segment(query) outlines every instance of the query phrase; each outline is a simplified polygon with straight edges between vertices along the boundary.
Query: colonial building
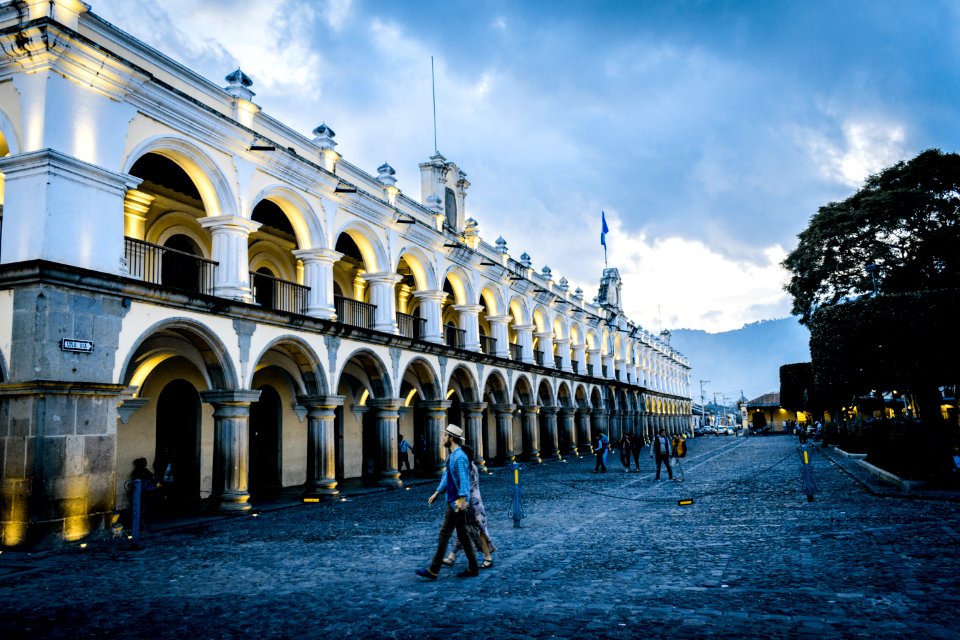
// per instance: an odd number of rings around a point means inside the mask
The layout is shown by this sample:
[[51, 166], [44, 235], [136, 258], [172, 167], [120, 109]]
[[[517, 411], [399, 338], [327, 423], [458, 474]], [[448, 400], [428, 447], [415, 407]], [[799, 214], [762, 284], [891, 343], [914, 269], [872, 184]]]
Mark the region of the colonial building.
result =
[[384, 163], [374, 176], [351, 164], [336, 151], [335, 132], [324, 123], [305, 137], [260, 111], [249, 78], [237, 69], [218, 87], [98, 17], [78, 0], [28, 0], [0, 6], [0, 167], [3, 201], [0, 252], [0, 544], [6, 547], [77, 540], [107, 529], [115, 510], [126, 505], [132, 461], [144, 456], [158, 475], [171, 469], [170, 498], [178, 506], [247, 511], [259, 491], [300, 486], [308, 499], [335, 495], [344, 480], [399, 487], [397, 433], [426, 447], [419, 461], [427, 474], [441, 471], [446, 459], [439, 434], [446, 423], [462, 424], [481, 468], [521, 459], [532, 462], [587, 451], [596, 431], [687, 430], [691, 415], [688, 361], [662, 340], [624, 317], [617, 269], [603, 271], [599, 296], [592, 301], [522, 253], [515, 257], [503, 239], [487, 242], [466, 209], [468, 178], [460, 167], [438, 153], [420, 164], [420, 194], [401, 193], [392, 167]]

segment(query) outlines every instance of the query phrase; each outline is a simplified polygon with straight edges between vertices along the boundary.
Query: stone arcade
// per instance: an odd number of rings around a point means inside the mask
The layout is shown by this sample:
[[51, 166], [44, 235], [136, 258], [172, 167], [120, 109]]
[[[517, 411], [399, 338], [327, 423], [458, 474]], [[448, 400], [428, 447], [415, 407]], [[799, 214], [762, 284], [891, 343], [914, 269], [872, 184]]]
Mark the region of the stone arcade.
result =
[[427, 446], [419, 472], [436, 475], [445, 463], [440, 433], [447, 421], [463, 425], [479, 466], [555, 458], [589, 450], [592, 433], [690, 429], [689, 363], [665, 342], [623, 316], [617, 269], [606, 269], [594, 303], [545, 268], [537, 272], [526, 254], [513, 258], [504, 240], [485, 242], [465, 208], [467, 174], [438, 153], [421, 164], [421, 192], [416, 200], [397, 189], [394, 169], [385, 163], [371, 176], [340, 157], [332, 128], [322, 123], [307, 138], [265, 115], [255, 103], [251, 80], [237, 69], [218, 87], [99, 18], [77, 0], [33, 0], [0, 6], [0, 172], [4, 178], [0, 257], [0, 546], [23, 547], [77, 540], [109, 530], [114, 512], [128, 503], [126, 484], [135, 458], [145, 457], [158, 475], [169, 465], [176, 475], [169, 498], [178, 508], [251, 509], [250, 494], [299, 486], [308, 499], [335, 495], [343, 481], [399, 487], [397, 435]]

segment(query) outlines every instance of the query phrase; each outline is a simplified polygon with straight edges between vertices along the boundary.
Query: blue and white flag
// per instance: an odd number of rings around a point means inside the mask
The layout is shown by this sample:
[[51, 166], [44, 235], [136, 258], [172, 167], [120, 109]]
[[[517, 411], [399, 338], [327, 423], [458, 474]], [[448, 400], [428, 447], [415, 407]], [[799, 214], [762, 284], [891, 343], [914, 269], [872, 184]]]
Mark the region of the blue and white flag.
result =
[[605, 214], [602, 210], [601, 214], [602, 216], [602, 228], [600, 236], [600, 243], [606, 248], [605, 236], [609, 231], [608, 225], [605, 220]]

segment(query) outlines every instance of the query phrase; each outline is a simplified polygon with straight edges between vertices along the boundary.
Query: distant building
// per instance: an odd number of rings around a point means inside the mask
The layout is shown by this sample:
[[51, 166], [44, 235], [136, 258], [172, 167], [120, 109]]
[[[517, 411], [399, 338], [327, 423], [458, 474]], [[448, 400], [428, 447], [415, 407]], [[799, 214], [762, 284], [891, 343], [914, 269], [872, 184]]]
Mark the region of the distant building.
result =
[[780, 392], [772, 392], [760, 396], [741, 405], [745, 422], [750, 428], [757, 429], [766, 426], [770, 426], [773, 432], [788, 432], [787, 423], [796, 424], [806, 424], [807, 416], [805, 412], [798, 412], [785, 409], [780, 406]]
[[170, 508], [245, 512], [259, 493], [300, 486], [309, 500], [335, 495], [345, 480], [399, 488], [398, 433], [414, 444], [421, 473], [438, 475], [446, 462], [441, 433], [446, 423], [462, 424], [480, 467], [589, 451], [592, 435], [603, 429], [615, 440], [623, 431], [688, 430], [691, 422], [690, 362], [659, 337], [626, 318], [622, 310], [619, 271], [606, 268], [595, 302], [544, 267], [538, 272], [525, 252], [515, 259], [502, 238], [487, 243], [466, 210], [467, 173], [438, 153], [419, 165], [418, 197], [400, 192], [393, 167], [385, 163], [372, 176], [338, 154], [333, 129], [322, 123], [306, 137], [264, 114], [254, 101], [253, 80], [237, 69], [218, 87], [93, 14], [78, 0], [8, 3], [0, 8], [0, 169], [3, 195], [0, 276], [0, 547], [75, 540], [109, 529], [115, 510], [129, 504], [128, 481], [134, 459], [146, 458], [157, 475], [173, 474], [166, 484]]

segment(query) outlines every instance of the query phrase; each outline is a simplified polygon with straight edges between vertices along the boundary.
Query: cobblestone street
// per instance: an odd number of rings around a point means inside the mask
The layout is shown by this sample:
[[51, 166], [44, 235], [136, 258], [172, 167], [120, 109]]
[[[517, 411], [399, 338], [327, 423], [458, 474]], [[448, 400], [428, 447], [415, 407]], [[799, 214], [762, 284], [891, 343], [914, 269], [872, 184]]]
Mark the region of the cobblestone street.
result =
[[156, 531], [145, 537], [142, 551], [127, 550], [123, 542], [97, 543], [57, 552], [0, 554], [0, 635], [6, 639], [47, 638], [439, 638], [467, 632], [474, 638], [576, 637], [955, 638], [960, 634], [956, 613], [960, 567], [960, 504], [951, 500], [880, 496], [868, 491], [818, 449], [811, 458], [818, 492], [811, 503], [800, 490], [797, 442], [789, 437], [691, 439], [685, 482], [654, 481], [648, 448], [641, 459], [642, 474], [624, 473], [615, 451], [605, 474], [593, 475], [593, 456], [530, 467], [523, 472], [525, 517], [519, 529], [512, 524], [512, 472], [498, 469], [480, 481], [497, 551], [494, 566], [474, 579], [458, 579], [446, 568], [437, 581], [428, 582], [413, 574], [432, 555], [443, 506], [425, 504], [434, 483], [418, 484], [402, 491], [356, 494], [346, 500], [259, 511], [257, 517], [212, 518]]

